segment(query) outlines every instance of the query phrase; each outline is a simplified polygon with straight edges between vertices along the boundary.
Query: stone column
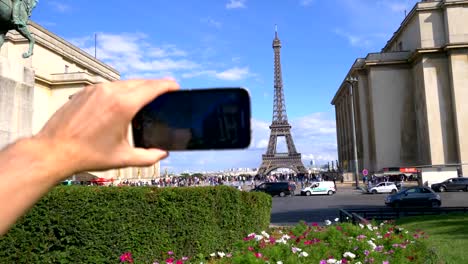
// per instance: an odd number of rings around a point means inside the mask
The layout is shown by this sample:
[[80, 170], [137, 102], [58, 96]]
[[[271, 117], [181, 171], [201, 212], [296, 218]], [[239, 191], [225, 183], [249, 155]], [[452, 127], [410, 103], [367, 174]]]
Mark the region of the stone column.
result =
[[468, 94], [468, 50], [464, 49], [457, 52], [452, 52], [449, 57], [450, 73], [451, 81], [450, 83], [452, 92], [453, 104], [453, 112], [455, 127], [458, 156], [460, 163], [466, 164], [462, 166], [462, 175], [468, 175], [468, 137], [467, 139], [468, 131], [468, 106], [467, 102]]
[[4, 57], [0, 56], [0, 149], [17, 139], [23, 137], [32, 136], [33, 101], [35, 77], [34, 71], [29, 67], [24, 66], [21, 62], [21, 57], [16, 60], [11, 60]]

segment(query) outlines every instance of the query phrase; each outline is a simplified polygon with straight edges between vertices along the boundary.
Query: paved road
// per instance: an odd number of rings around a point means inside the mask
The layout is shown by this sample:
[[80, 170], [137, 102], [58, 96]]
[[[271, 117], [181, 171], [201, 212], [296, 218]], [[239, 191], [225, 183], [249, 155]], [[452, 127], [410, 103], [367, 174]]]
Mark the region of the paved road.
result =
[[[364, 194], [349, 187], [339, 189], [335, 195], [331, 196], [313, 196], [307, 197], [303, 196], [285, 197], [274, 197], [273, 202], [271, 218], [271, 224], [276, 225], [293, 225], [300, 221], [323, 223], [327, 219], [332, 221], [339, 216], [339, 209], [354, 208], [386, 208], [384, 201], [387, 194]], [[448, 207], [459, 206], [468, 207], [468, 192], [451, 192], [449, 193], [441, 193], [442, 203], [442, 207]]]

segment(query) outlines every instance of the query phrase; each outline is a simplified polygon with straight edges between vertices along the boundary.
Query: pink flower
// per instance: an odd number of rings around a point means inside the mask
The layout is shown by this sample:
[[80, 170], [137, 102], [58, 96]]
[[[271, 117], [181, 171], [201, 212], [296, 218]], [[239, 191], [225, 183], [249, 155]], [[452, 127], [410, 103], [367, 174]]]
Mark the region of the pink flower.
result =
[[389, 261], [383, 261], [383, 263], [381, 264], [389, 264]]
[[249, 241], [255, 238], [255, 234], [252, 234], [248, 236], [242, 239], [245, 241]]
[[177, 259], [176, 264], [183, 264], [183, 261], [182, 260], [178, 260]]
[[123, 254], [120, 257], [120, 262], [124, 262], [133, 263], [133, 261], [132, 254], [129, 252], [127, 252]]
[[260, 252], [256, 252], [258, 253], [255, 253], [255, 257], [257, 258], [261, 258], [263, 256]]
[[174, 258], [170, 258], [166, 259], [166, 264], [170, 264], [174, 263]]
[[367, 250], [365, 250], [364, 253], [365, 256], [368, 256], [370, 252]]
[[182, 259], [182, 261], [187, 261], [189, 258], [185, 256], [183, 256]]
[[327, 261], [322, 259], [320, 262], [320, 264], [327, 264]]
[[248, 249], [249, 251], [253, 251], [255, 249], [253, 247], [249, 246]]
[[172, 251], [168, 251], [167, 254], [169, 255], [173, 255], [175, 253]]

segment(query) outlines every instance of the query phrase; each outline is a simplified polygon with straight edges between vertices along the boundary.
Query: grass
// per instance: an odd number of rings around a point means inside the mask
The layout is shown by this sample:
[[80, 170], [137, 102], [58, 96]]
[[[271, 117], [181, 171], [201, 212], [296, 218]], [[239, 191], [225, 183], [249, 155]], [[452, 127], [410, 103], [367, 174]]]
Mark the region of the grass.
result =
[[411, 231], [421, 230], [429, 235], [429, 245], [434, 248], [438, 255], [441, 262], [449, 264], [454, 263], [468, 263], [468, 255], [466, 250], [468, 249], [468, 214], [448, 214], [450, 215], [428, 216], [424, 216], [404, 218], [397, 221], [397, 224]]

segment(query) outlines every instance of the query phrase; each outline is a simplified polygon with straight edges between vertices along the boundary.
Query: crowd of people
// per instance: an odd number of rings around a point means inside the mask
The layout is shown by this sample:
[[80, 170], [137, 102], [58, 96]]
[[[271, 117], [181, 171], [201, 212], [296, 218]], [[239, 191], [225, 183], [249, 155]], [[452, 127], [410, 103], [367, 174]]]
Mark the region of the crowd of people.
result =
[[258, 175], [253, 176], [251, 175], [247, 175], [229, 176], [225, 175], [221, 176], [204, 176], [180, 177], [176, 176], [170, 177], [164, 177], [156, 179], [144, 180], [146, 179], [136, 180], [131, 180], [127, 179], [120, 181], [116, 181], [102, 185], [111, 186], [142, 186], [165, 187], [180, 187], [203, 186], [216, 186], [220, 185], [237, 186], [240, 190], [244, 186], [252, 188], [264, 182], [282, 182], [286, 181], [296, 185], [304, 186], [311, 182], [322, 181], [333, 181], [337, 180], [336, 178], [326, 174], [272, 174], [264, 176]]

